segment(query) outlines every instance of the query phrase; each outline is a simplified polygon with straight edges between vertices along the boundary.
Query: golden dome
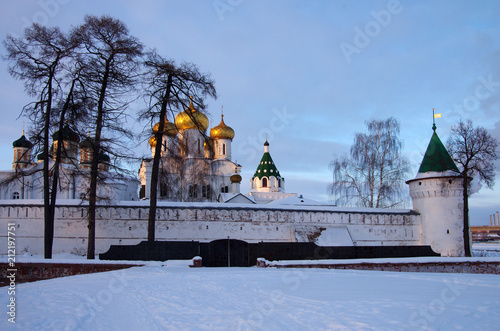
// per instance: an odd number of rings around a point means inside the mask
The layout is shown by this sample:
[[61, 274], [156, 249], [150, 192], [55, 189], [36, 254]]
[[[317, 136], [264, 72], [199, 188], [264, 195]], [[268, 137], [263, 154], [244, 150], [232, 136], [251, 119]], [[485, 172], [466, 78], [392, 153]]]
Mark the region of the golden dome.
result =
[[241, 183], [242, 177], [238, 174], [236, 173], [232, 175], [231, 174], [230, 179], [232, 183]]
[[151, 136], [149, 140], [149, 144], [152, 148], [156, 147], [156, 139], [154, 135], [152, 136]]
[[219, 125], [215, 127], [210, 130], [210, 137], [213, 139], [228, 139], [232, 140], [234, 138], [235, 134], [234, 130], [230, 127], [225, 124], [223, 120], [223, 113], [221, 116], [221, 121]]
[[[169, 136], [174, 136], [176, 135], [178, 131], [177, 128], [174, 123], [169, 122], [166, 118], [164, 121], [164, 134], [168, 135]], [[153, 128], [153, 133], [157, 133], [159, 128], [160, 122], [159, 122], [155, 124]]]
[[201, 129], [202, 131], [206, 131], [209, 125], [209, 121], [206, 115], [198, 111], [194, 108], [192, 99], [189, 107], [184, 111], [176, 115], [175, 120], [175, 125], [179, 130], [194, 129]]

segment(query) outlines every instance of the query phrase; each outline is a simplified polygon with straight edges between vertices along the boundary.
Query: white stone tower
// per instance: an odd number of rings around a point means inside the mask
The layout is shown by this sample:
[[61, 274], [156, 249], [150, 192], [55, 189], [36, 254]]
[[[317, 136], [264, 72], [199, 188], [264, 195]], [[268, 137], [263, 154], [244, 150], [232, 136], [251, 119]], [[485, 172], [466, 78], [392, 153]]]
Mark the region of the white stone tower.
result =
[[433, 125], [433, 134], [423, 159], [417, 175], [414, 179], [407, 181], [409, 185], [410, 195], [413, 201], [413, 209], [421, 214], [421, 244], [430, 245], [433, 250], [443, 256], [464, 256], [464, 231], [463, 216], [462, 179], [459, 175], [457, 167], [436, 133], [436, 126]]

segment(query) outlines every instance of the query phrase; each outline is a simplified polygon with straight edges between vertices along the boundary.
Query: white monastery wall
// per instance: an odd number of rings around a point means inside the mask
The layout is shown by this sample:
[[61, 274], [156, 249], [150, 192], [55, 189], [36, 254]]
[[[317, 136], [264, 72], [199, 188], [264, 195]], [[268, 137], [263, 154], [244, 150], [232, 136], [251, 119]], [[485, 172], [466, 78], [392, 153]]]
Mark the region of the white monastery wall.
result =
[[[422, 244], [421, 223], [421, 215], [409, 210], [392, 210], [368, 209], [364, 211], [353, 209], [330, 207], [273, 207], [233, 204], [224, 205], [215, 203], [169, 203], [161, 205], [157, 208], [156, 239], [160, 241], [193, 241], [208, 242], [213, 240], [230, 238], [253, 242], [315, 242], [324, 231], [333, 229], [342, 234], [342, 238], [331, 236], [321, 236], [321, 245], [340, 246], [348, 245], [365, 246], [385, 245], [389, 246]], [[96, 232], [96, 254], [107, 252], [111, 245], [135, 245], [147, 239], [147, 223], [148, 207], [140, 202], [127, 202], [128, 206], [102, 206], [97, 209]], [[16, 255], [28, 252], [32, 254], [43, 254], [43, 235], [44, 231], [43, 206], [39, 203], [20, 205], [8, 204], [0, 205], [0, 242], [0, 254], [7, 254], [7, 223], [16, 224]], [[56, 213], [53, 253], [72, 253], [84, 255], [87, 247], [87, 229], [86, 206], [75, 205], [57, 206]]]

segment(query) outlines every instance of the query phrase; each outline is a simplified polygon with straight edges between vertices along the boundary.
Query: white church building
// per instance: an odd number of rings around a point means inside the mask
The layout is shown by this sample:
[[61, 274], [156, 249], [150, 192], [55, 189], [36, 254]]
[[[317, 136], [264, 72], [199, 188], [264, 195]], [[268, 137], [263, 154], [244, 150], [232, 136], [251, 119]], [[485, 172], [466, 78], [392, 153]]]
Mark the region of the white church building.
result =
[[[89, 177], [92, 158], [92, 146], [88, 137], [81, 142], [79, 136], [66, 124], [61, 131], [62, 142], [58, 141], [59, 134], [57, 130], [52, 136], [53, 142], [49, 152], [49, 170], [53, 167], [56, 157], [55, 152], [58, 144], [62, 143], [63, 147], [60, 162], [59, 182], [57, 195], [58, 199], [81, 201], [88, 198]], [[0, 171], [0, 200], [10, 200], [43, 199], [43, 154], [37, 155], [37, 162], [32, 162], [32, 144], [25, 136], [23, 131], [22, 137], [13, 142], [13, 161], [11, 170]], [[99, 168], [105, 184], [98, 184], [98, 196], [114, 201], [137, 200], [137, 179], [131, 178], [117, 178], [109, 172], [110, 157], [102, 152], [98, 157], [100, 161]]]

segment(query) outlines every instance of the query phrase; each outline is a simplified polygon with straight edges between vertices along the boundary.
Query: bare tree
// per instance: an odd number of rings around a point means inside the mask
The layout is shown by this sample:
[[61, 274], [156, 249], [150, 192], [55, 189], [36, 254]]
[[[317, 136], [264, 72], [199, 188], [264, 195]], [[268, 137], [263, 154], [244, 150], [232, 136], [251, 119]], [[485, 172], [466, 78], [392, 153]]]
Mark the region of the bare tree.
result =
[[88, 223], [89, 232], [87, 258], [95, 259], [95, 218], [97, 197], [97, 189], [99, 177], [99, 158], [105, 146], [108, 152], [113, 149], [108, 146], [112, 143], [103, 139], [103, 131], [107, 131], [109, 135], [119, 134], [131, 137], [130, 132], [126, 130], [123, 121], [125, 114], [124, 112], [131, 100], [131, 91], [136, 83], [140, 64], [139, 59], [142, 55], [143, 45], [134, 37], [130, 36], [127, 28], [122, 22], [108, 16], [96, 17], [87, 15], [83, 25], [74, 30], [74, 34], [80, 36], [83, 45], [79, 58], [88, 96], [93, 100], [95, 106], [91, 111], [94, 135], [92, 141], [93, 148], [90, 175]]
[[470, 238], [469, 229], [469, 215], [468, 198], [473, 192], [470, 191], [471, 179], [477, 180], [480, 183], [484, 183], [488, 188], [492, 189], [494, 185], [495, 175], [494, 161], [498, 159], [497, 149], [498, 145], [498, 141], [489, 134], [485, 128], [481, 127], [474, 127], [471, 119], [466, 122], [460, 121], [458, 125], [453, 126], [450, 131], [450, 136], [447, 141], [447, 148], [450, 154], [459, 167], [461, 177], [463, 178], [463, 200], [464, 234], [464, 247], [466, 256], [471, 256]]
[[[55, 168], [50, 169], [49, 147], [50, 129], [54, 120], [53, 105], [63, 97], [62, 87], [65, 76], [63, 73], [66, 61], [73, 56], [75, 49], [78, 45], [78, 41], [67, 37], [57, 28], [48, 28], [37, 24], [25, 29], [23, 38], [16, 38], [8, 35], [4, 43], [8, 54], [6, 58], [11, 64], [9, 70], [12, 76], [25, 82], [25, 89], [28, 94], [38, 100], [23, 107], [23, 112], [32, 121], [36, 135], [36, 139], [42, 143], [43, 167], [44, 226], [44, 258], [51, 258], [53, 241], [54, 225], [54, 214], [57, 190], [58, 163], [54, 164]], [[64, 121], [65, 110], [59, 120]], [[73, 92], [71, 87], [68, 96]], [[60, 146], [57, 151], [60, 156]], [[52, 191], [50, 184], [52, 177]]]
[[402, 141], [398, 138], [400, 127], [399, 122], [392, 117], [385, 120], [372, 120], [367, 123], [368, 133], [356, 133], [353, 145], [350, 150], [350, 156], [337, 157], [330, 164], [333, 174], [333, 182], [330, 187], [330, 192], [334, 197], [337, 204], [379, 208], [384, 207], [395, 207], [404, 203], [406, 195], [404, 181], [409, 174], [410, 168], [408, 159], [402, 155]]
[[[145, 64], [148, 71], [146, 77], [146, 95], [148, 99], [148, 108], [140, 114], [140, 118], [149, 120], [152, 127], [155, 119], [159, 121], [158, 126], [153, 132], [156, 145], [154, 145], [155, 151], [153, 159], [150, 198], [150, 205], [148, 219], [148, 241], [155, 241], [155, 226], [158, 184], [161, 183], [163, 188], [170, 190], [171, 184], [172, 168], [179, 170], [184, 168], [183, 160], [171, 153], [171, 161], [168, 166], [169, 170], [165, 169], [166, 173], [160, 182], [160, 165], [161, 161], [163, 136], [171, 133], [167, 130], [173, 130], [172, 127], [166, 128], [165, 123], [169, 114], [173, 119], [174, 113], [187, 108], [186, 100], [194, 101], [200, 109], [204, 109], [203, 97], [207, 96], [216, 97], [216, 92], [213, 81], [209, 75], [200, 73], [199, 69], [194, 64], [184, 63], [177, 67], [174, 62], [160, 56], [155, 51], [151, 51]], [[200, 125], [197, 125], [203, 134], [207, 138]], [[195, 123], [196, 118], [188, 114]], [[181, 183], [185, 176], [180, 177]], [[187, 146], [180, 146], [181, 150]], [[180, 191], [181, 195], [183, 191], [181, 187]]]

